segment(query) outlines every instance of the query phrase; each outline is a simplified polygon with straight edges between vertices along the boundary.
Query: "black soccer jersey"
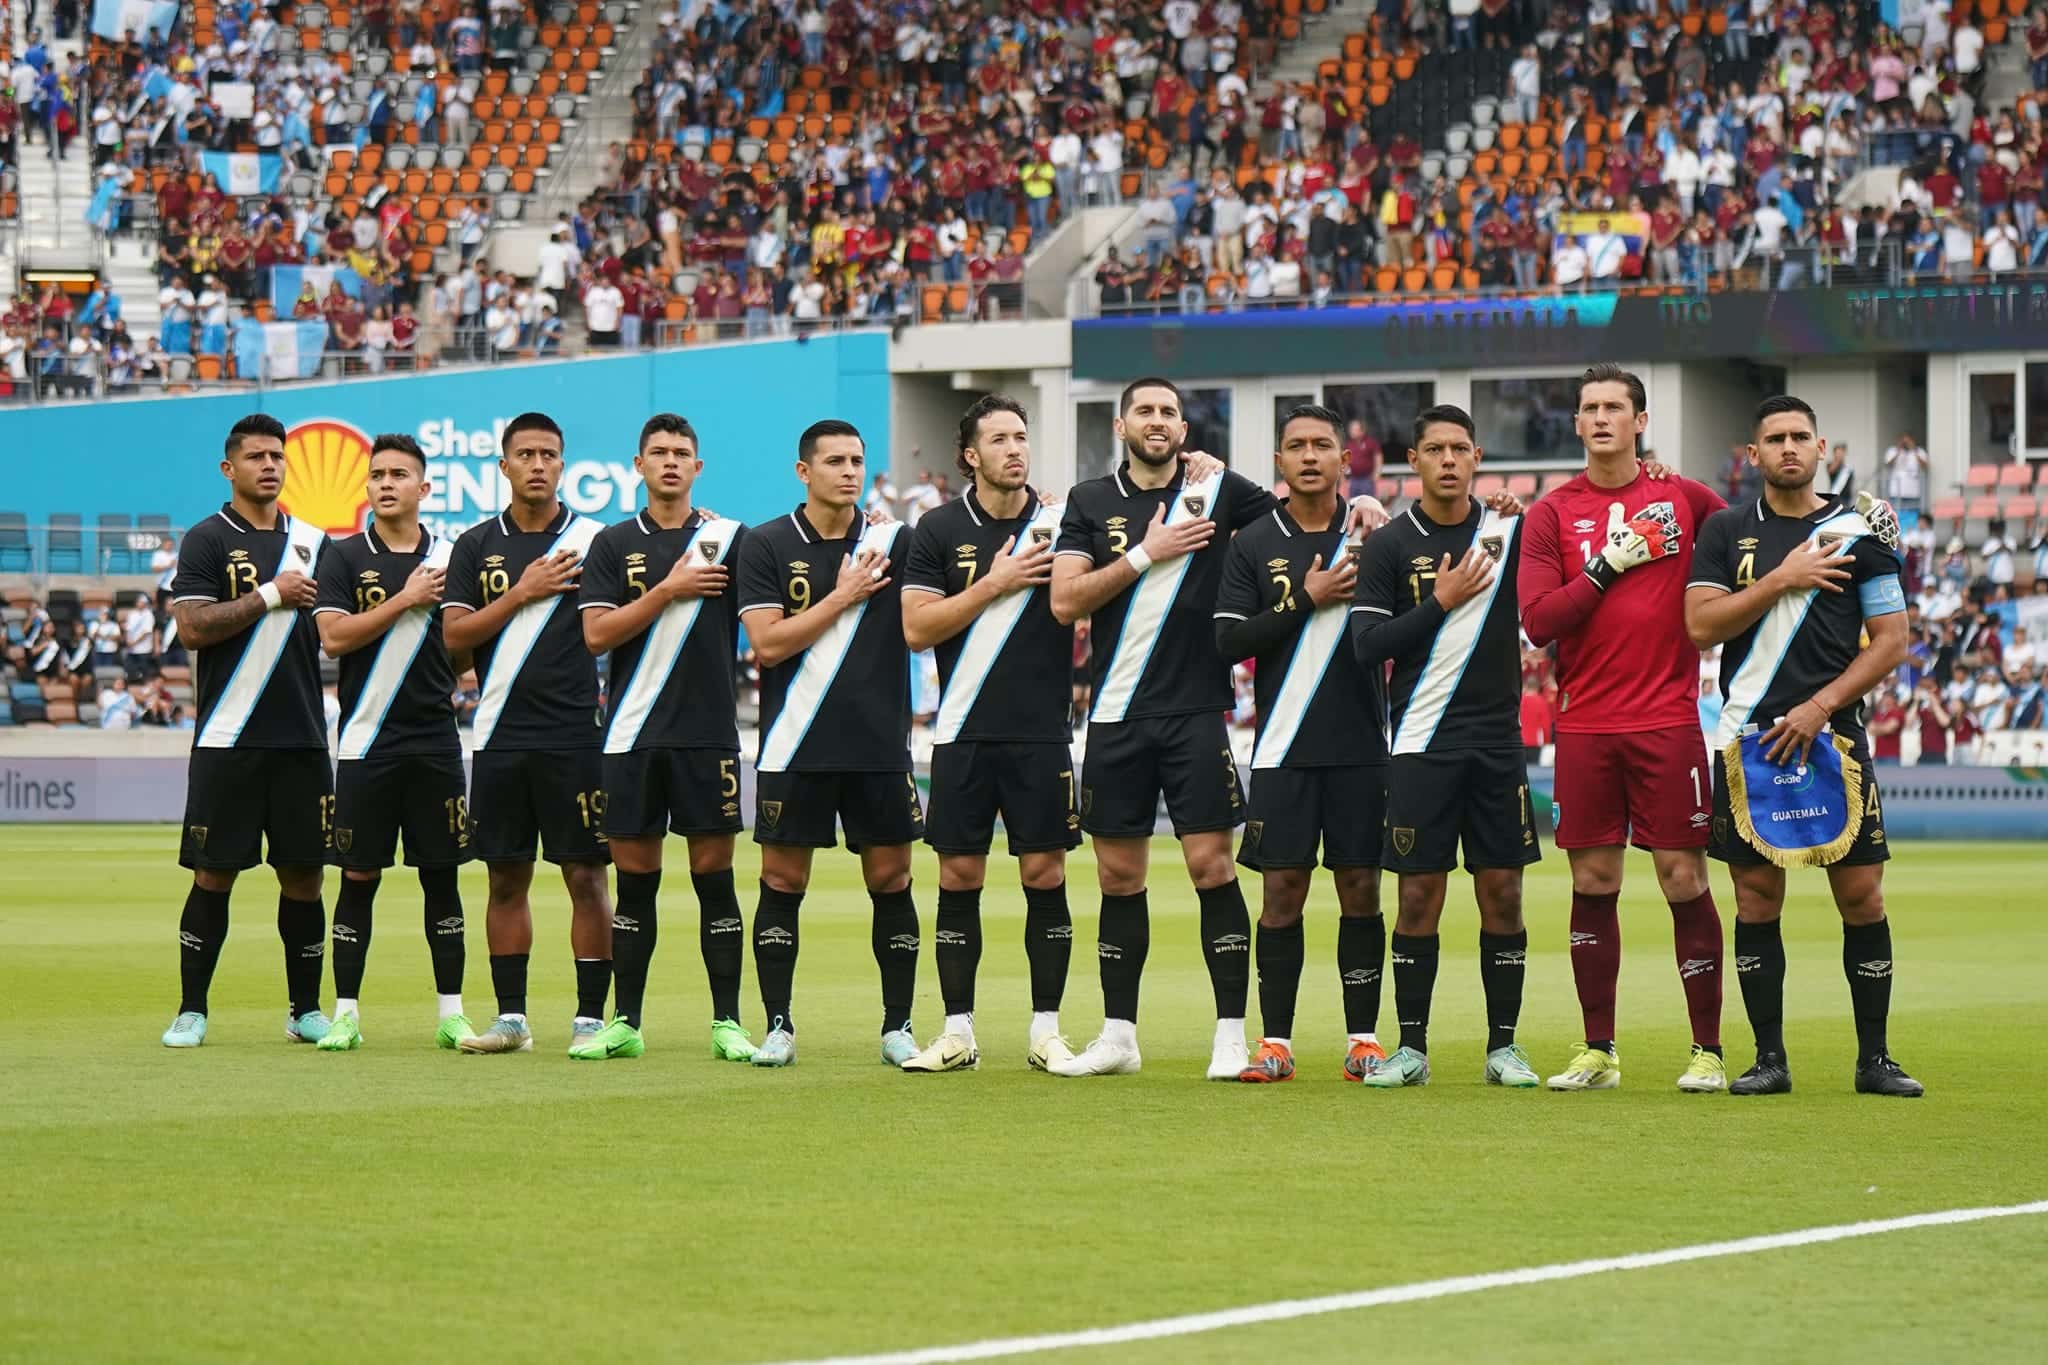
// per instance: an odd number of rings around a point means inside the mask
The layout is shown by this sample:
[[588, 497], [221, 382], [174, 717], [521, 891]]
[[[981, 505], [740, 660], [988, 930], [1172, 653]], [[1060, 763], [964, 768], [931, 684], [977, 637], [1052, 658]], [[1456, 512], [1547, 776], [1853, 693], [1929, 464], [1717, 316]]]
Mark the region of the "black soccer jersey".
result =
[[900, 594], [912, 535], [900, 522], [867, 528], [857, 516], [844, 539], [823, 538], [800, 507], [791, 514], [750, 529], [743, 546], [737, 582], [739, 610], [777, 609], [794, 616], [831, 593], [843, 563], [864, 541], [877, 548], [887, 545], [889, 585], [843, 614], [807, 650], [761, 672], [761, 725], [757, 767], [763, 771], [907, 771], [909, 767], [909, 655], [902, 633]]
[[1361, 669], [1353, 652], [1346, 627], [1350, 602], [1339, 602], [1318, 610], [1303, 591], [1304, 579], [1317, 555], [1327, 570], [1345, 554], [1341, 505], [1338, 525], [1321, 532], [1302, 531], [1283, 504], [1239, 532], [1229, 547], [1214, 613], [1219, 622], [1246, 623], [1253, 648], [1257, 728], [1252, 767], [1318, 767], [1384, 764], [1388, 757], [1382, 668]]
[[[1520, 557], [1520, 518], [1502, 518], [1473, 499], [1465, 520], [1453, 525], [1436, 524], [1415, 505], [1367, 539], [1351, 614], [1351, 634], [1357, 659], [1369, 672], [1393, 660], [1390, 694], [1393, 755], [1485, 748], [1519, 748], [1520, 644], [1516, 583]], [[1500, 566], [1488, 588], [1447, 615], [1433, 597], [1438, 567], [1446, 553], [1455, 566], [1476, 541]]]
[[[438, 608], [404, 613], [381, 638], [339, 659], [340, 758], [349, 759], [404, 754], [457, 754], [461, 751], [452, 701], [456, 678], [443, 641]], [[447, 551], [435, 554], [436, 538], [422, 528], [417, 548], [401, 552], [386, 546], [373, 524], [364, 532], [332, 543], [320, 563], [319, 595], [314, 613], [357, 614], [373, 610], [403, 589], [408, 578], [423, 561], [445, 559]]]
[[[195, 651], [197, 696], [195, 748], [326, 749], [326, 731], [318, 658], [318, 636], [309, 611], [269, 611], [235, 635]], [[228, 504], [192, 528], [181, 543], [172, 588], [174, 603], [211, 603], [244, 597], [287, 570], [314, 576], [325, 536], [317, 529], [278, 513], [275, 530], [253, 528]]]
[[[660, 748], [738, 751], [735, 676], [738, 600], [737, 588], [731, 580], [721, 597], [672, 601], [646, 631], [619, 644], [611, 653], [606, 749], [611, 753]], [[661, 528], [644, 510], [630, 520], [604, 529], [593, 542], [580, 582], [579, 608], [626, 607], [666, 577], [678, 559], [690, 554], [705, 564], [737, 565], [744, 531], [737, 523], [713, 520], [694, 510], [681, 528]]]
[[1082, 556], [1099, 569], [1141, 543], [1156, 510], [1166, 505], [1172, 522], [1207, 516], [1217, 521], [1217, 532], [1206, 546], [1195, 553], [1157, 564], [1093, 613], [1091, 670], [1093, 690], [1091, 720], [1112, 723], [1132, 718], [1226, 711], [1231, 705], [1230, 663], [1217, 652], [1211, 615], [1232, 533], [1270, 511], [1277, 503], [1271, 493], [1238, 474], [1227, 472], [1199, 487], [1185, 487], [1180, 473], [1162, 489], [1140, 489], [1129, 481], [1127, 463], [1110, 475], [1076, 484], [1070, 491], [1057, 545], [1060, 554]]
[[[474, 722], [475, 746], [497, 750], [594, 749], [600, 741], [597, 671], [583, 640], [574, 592], [527, 604], [494, 637], [475, 647], [475, 667], [483, 690]], [[470, 528], [456, 541], [448, 573], [445, 603], [480, 610], [507, 593], [533, 561], [562, 548], [585, 553], [601, 526], [562, 507], [544, 531], [522, 532], [503, 514]]]
[[[1856, 591], [1830, 592], [1810, 590], [1782, 595], [1755, 624], [1723, 644], [1720, 685], [1724, 700], [1717, 744], [1733, 743], [1750, 723], [1764, 729], [1838, 677], [1860, 650], [1865, 619], [1906, 610], [1896, 555], [1874, 536], [1850, 503], [1831, 501], [1805, 518], [1780, 516], [1760, 498], [1752, 504], [1727, 508], [1711, 516], [1700, 530], [1687, 585], [1737, 592], [1773, 571], [1793, 548], [1810, 538], [1838, 544], [1855, 560], [1850, 567]], [[1860, 698], [1833, 714], [1833, 731], [1851, 740], [1859, 757], [1868, 758]]]
[[[1048, 586], [1024, 591], [990, 604], [968, 627], [934, 647], [943, 691], [935, 728], [935, 741], [1067, 741], [1070, 737], [1072, 629], [1054, 620]], [[1058, 510], [1043, 508], [1034, 493], [1018, 518], [998, 519], [985, 512], [971, 487], [963, 497], [927, 513], [912, 530], [904, 590], [951, 596], [965, 591], [988, 572], [1007, 541], [1018, 538], [1017, 550], [1027, 550], [1036, 536], [1048, 542], [1057, 534]]]

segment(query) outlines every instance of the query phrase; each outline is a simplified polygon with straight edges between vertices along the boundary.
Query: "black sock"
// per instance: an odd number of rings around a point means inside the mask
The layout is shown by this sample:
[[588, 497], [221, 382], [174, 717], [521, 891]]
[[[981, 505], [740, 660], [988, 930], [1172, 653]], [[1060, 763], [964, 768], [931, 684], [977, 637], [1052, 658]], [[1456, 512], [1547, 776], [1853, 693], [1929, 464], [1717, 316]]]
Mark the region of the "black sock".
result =
[[1428, 1026], [1439, 955], [1439, 935], [1407, 935], [1396, 931], [1391, 935], [1390, 944], [1398, 1020], [1400, 1025], [1400, 1045], [1426, 1055]]
[[440, 995], [459, 995], [463, 989], [466, 961], [466, 924], [455, 867], [421, 868], [417, 874], [423, 893], [423, 923], [431, 961], [436, 993]]
[[590, 959], [576, 958], [575, 973], [578, 1003], [576, 1009], [577, 1017], [602, 1020], [605, 1016], [605, 1001], [613, 978], [613, 963], [611, 959]]
[[499, 1015], [524, 1015], [526, 1011], [527, 974], [529, 954], [490, 955], [490, 968]]
[[373, 904], [381, 881], [359, 881], [343, 876], [331, 925], [333, 977], [337, 998], [359, 998], [373, 927]]
[[882, 1032], [908, 1028], [911, 1017], [920, 942], [917, 913], [909, 884], [899, 891], [869, 893], [872, 905], [871, 945], [880, 973], [883, 1010]]
[[1102, 895], [1101, 902], [1098, 954], [1105, 1018], [1136, 1023], [1141, 979], [1149, 945], [1149, 919], [1147, 895], [1144, 891], [1127, 896]]
[[753, 931], [754, 959], [769, 1031], [781, 1028], [793, 1032], [793, 1018], [790, 1011], [793, 979], [799, 946], [798, 911], [804, 895], [777, 891], [761, 883]]
[[613, 988], [616, 1013], [637, 1028], [640, 1023], [647, 977], [658, 934], [657, 898], [662, 876], [659, 869], [645, 873], [617, 872], [613, 924]]
[[1382, 915], [1341, 917], [1338, 924], [1337, 957], [1347, 1034], [1376, 1033], [1378, 1013], [1380, 1009], [1386, 943], [1385, 919]]
[[1029, 970], [1033, 1012], [1056, 1012], [1060, 1007], [1069, 971], [1073, 936], [1073, 927], [1066, 896], [1066, 887], [1064, 883], [1050, 888], [1026, 888], [1025, 947]]
[[1892, 981], [1892, 945], [1888, 919], [1881, 919], [1873, 924], [1843, 924], [1843, 965], [1850, 989], [1857, 1037], [1859, 1063], [1887, 1052], [1887, 1027]]
[[207, 1014], [209, 989], [228, 932], [230, 892], [206, 890], [194, 883], [189, 890], [179, 925], [181, 994], [179, 1013]]
[[1222, 885], [1197, 891], [1200, 908], [1200, 930], [1218, 1019], [1241, 1019], [1245, 1016], [1251, 976], [1251, 924], [1240, 884], [1235, 878]]
[[1526, 930], [1507, 935], [1480, 933], [1480, 959], [1483, 989], [1488, 1019], [1488, 1052], [1513, 1045], [1523, 997], [1528, 936]]
[[1737, 918], [1734, 934], [1734, 947], [1739, 984], [1759, 1055], [1770, 1054], [1785, 1056], [1783, 1033], [1783, 996], [1786, 962], [1779, 921], [1754, 923]]
[[709, 984], [713, 1020], [740, 1021], [740, 996], [745, 946], [744, 926], [732, 869], [691, 876], [700, 911], [700, 949]]
[[302, 902], [280, 894], [277, 915], [277, 928], [284, 950], [286, 978], [291, 1011], [294, 1017], [318, 1010], [326, 931], [324, 905], [320, 898]]
[[980, 887], [969, 890], [939, 891], [935, 923], [935, 961], [945, 1013], [949, 1016], [972, 1013], [974, 1009], [976, 975], [982, 951], [982, 928], [980, 914]]
[[1284, 927], [1258, 926], [1256, 938], [1257, 969], [1263, 1033], [1266, 1037], [1291, 1038], [1300, 977], [1304, 960], [1304, 937], [1301, 920]]

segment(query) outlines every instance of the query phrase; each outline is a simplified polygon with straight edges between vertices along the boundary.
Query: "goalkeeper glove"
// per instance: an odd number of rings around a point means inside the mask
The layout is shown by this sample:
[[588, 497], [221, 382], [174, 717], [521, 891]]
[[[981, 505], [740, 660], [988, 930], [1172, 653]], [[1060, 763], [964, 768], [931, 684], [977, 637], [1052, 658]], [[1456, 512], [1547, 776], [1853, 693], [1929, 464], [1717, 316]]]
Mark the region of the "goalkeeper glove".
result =
[[1587, 563], [1586, 572], [1603, 591], [1628, 569], [1652, 562], [1676, 553], [1682, 541], [1682, 532], [1673, 505], [1665, 500], [1645, 506], [1626, 520], [1621, 502], [1610, 503], [1605, 546]]
[[1901, 539], [1900, 525], [1894, 510], [1888, 502], [1878, 498], [1866, 489], [1857, 493], [1855, 503], [1856, 510], [1869, 526], [1873, 534], [1895, 555], [1899, 551]]

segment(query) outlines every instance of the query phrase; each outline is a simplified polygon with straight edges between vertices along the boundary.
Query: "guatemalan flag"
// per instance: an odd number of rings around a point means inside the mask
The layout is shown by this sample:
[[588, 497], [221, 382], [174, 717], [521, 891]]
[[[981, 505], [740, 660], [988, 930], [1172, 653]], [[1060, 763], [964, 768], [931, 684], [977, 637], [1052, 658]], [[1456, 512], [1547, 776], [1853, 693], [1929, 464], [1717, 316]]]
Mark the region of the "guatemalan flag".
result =
[[305, 284], [310, 282], [318, 299], [325, 301], [331, 284], [339, 282], [345, 294], [357, 299], [362, 297], [362, 278], [351, 268], [344, 266], [282, 265], [271, 268], [271, 300], [274, 311], [281, 317], [289, 317]]
[[239, 375], [245, 379], [263, 375], [273, 380], [308, 378], [318, 374], [327, 336], [327, 324], [319, 321], [283, 321], [263, 323], [244, 318], [236, 327], [233, 340]]
[[146, 38], [152, 30], [167, 36], [176, 20], [179, 7], [177, 0], [93, 0], [91, 32], [103, 38], [119, 42], [131, 29], [138, 38]]
[[201, 152], [200, 159], [202, 171], [215, 177], [226, 194], [236, 197], [275, 193], [280, 178], [281, 158], [276, 154]]

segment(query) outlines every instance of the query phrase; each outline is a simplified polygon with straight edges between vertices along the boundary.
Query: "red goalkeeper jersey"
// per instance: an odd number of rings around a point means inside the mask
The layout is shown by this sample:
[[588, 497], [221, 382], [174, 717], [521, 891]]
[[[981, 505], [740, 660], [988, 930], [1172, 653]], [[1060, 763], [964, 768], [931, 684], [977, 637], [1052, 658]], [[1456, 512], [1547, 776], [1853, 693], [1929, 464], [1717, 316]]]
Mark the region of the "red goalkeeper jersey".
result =
[[[1696, 533], [1708, 516], [1726, 505], [1709, 487], [1689, 479], [1653, 480], [1641, 475], [1621, 489], [1596, 488], [1582, 473], [1536, 502], [1527, 512], [1518, 593], [1524, 631], [1539, 647], [1557, 641], [1560, 696], [1555, 729], [1560, 733], [1610, 733], [1698, 725], [1699, 652], [1686, 634], [1683, 603]], [[1604, 548], [1611, 504], [1619, 501], [1627, 518], [1656, 502], [1670, 502], [1682, 534], [1678, 552], [1621, 574], [1605, 592], [1583, 570]]]

